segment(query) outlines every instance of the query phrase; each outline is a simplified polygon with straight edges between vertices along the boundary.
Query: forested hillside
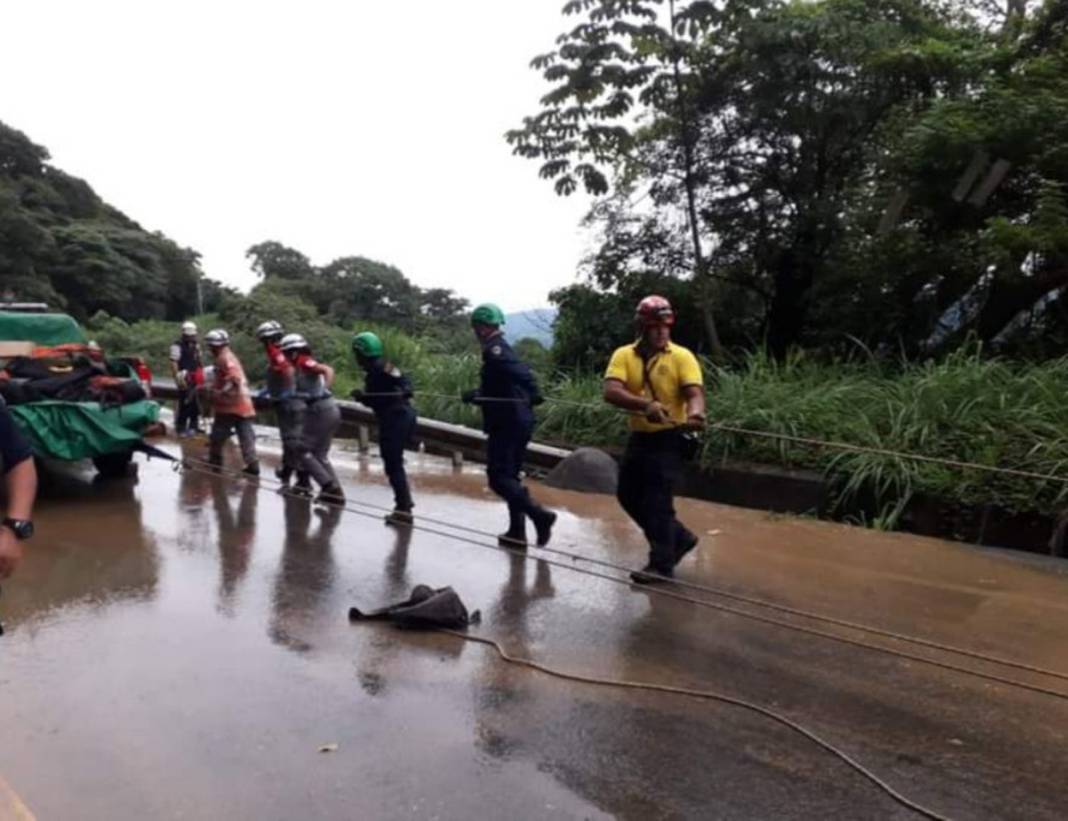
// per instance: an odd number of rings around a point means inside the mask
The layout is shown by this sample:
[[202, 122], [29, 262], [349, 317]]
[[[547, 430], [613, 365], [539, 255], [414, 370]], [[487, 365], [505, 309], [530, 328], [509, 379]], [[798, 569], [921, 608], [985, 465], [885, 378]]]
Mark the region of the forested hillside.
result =
[[226, 291], [218, 283], [203, 277], [195, 250], [183, 248], [159, 232], [149, 231], [101, 199], [88, 183], [49, 164], [49, 152], [22, 133], [0, 122], [0, 297], [47, 302], [84, 320], [99, 310], [129, 319], [159, 318], [177, 319], [198, 309], [197, 281], [205, 311], [215, 308]]

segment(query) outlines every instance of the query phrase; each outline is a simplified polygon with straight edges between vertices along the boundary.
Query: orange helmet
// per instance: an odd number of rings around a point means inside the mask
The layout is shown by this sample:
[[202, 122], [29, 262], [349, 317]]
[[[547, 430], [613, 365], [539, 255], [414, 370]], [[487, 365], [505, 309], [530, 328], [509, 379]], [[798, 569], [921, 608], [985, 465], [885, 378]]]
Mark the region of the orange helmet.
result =
[[672, 326], [675, 320], [675, 313], [670, 303], [666, 298], [656, 295], [651, 295], [642, 299], [636, 308], [635, 320], [643, 327], [660, 324]]

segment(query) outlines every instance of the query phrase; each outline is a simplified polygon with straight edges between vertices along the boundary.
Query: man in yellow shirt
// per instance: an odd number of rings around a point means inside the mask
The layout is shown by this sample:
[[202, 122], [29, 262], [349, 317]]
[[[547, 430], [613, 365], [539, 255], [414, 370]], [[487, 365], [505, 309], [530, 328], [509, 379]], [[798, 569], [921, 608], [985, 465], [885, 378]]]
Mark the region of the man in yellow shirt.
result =
[[676, 316], [667, 299], [653, 295], [642, 299], [636, 311], [639, 340], [614, 351], [604, 376], [604, 401], [630, 412], [630, 435], [620, 469], [617, 498], [628, 515], [641, 527], [650, 545], [648, 565], [630, 575], [635, 583], [648, 584], [672, 577], [675, 565], [697, 544], [698, 538], [675, 518], [673, 490], [681, 475], [683, 432], [705, 426], [705, 395], [700, 365], [691, 351], [670, 341], [670, 332]]

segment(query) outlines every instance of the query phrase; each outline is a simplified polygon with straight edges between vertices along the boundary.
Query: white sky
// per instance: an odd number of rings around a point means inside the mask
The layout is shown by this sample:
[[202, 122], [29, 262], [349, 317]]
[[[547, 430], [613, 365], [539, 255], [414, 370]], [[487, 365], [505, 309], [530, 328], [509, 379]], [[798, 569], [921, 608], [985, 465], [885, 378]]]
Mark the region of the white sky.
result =
[[564, 0], [353, 0], [293, 2], [61, 0], [4, 3], [0, 16], [0, 119], [49, 149], [55, 165], [88, 181], [102, 197], [141, 223], [201, 252], [206, 275], [245, 289], [255, 283], [243, 251], [256, 242], [273, 238], [299, 249], [321, 264], [341, 255], [363, 255], [396, 265], [418, 285], [451, 287], [474, 302], [492, 300], [511, 310], [544, 306], [548, 290], [572, 281], [589, 240], [578, 224], [589, 202], [583, 197], [559, 198], [537, 174], [537, 163], [512, 156], [502, 133], [537, 110], [537, 101], [547, 88], [528, 60], [552, 47], [555, 36], [573, 22], [559, 13]]

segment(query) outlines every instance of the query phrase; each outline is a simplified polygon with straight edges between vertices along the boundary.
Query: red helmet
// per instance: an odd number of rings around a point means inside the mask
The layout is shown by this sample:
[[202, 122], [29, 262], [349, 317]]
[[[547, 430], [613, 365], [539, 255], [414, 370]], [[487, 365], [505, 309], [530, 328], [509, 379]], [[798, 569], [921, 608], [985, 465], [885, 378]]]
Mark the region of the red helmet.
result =
[[642, 299], [636, 309], [635, 319], [643, 327], [659, 324], [673, 326], [675, 319], [675, 313], [670, 303], [666, 298], [656, 295], [651, 295]]

